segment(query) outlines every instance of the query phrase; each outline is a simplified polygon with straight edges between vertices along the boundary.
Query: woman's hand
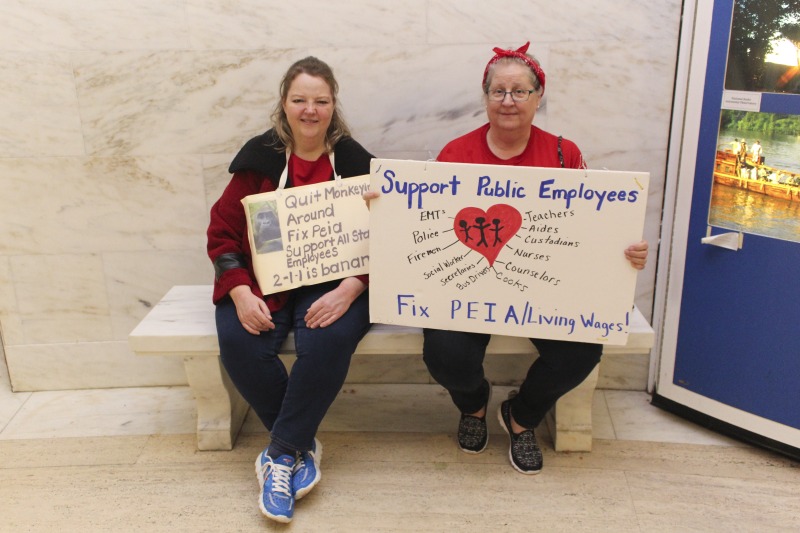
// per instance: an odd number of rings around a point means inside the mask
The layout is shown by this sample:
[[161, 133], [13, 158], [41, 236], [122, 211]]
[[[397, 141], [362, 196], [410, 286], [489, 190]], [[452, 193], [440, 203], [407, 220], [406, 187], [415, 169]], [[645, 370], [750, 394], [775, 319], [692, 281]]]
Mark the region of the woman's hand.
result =
[[363, 193], [362, 197], [366, 204], [368, 209], [369, 209], [370, 205], [370, 200], [378, 198], [380, 196], [380, 192], [376, 191], [372, 191], [370, 190]]
[[307, 326], [312, 329], [329, 326], [345, 314], [354, 300], [366, 290], [366, 285], [354, 277], [344, 278], [337, 288], [330, 291], [319, 298], [310, 306], [304, 318]]
[[628, 247], [624, 252], [627, 260], [629, 261], [632, 266], [638, 270], [644, 269], [646, 264], [648, 252], [648, 243], [643, 240]]
[[254, 335], [258, 335], [263, 331], [271, 330], [275, 328], [270, 312], [264, 300], [253, 294], [249, 286], [245, 285], [239, 285], [230, 290], [229, 293], [234, 302], [239, 320], [246, 331]]

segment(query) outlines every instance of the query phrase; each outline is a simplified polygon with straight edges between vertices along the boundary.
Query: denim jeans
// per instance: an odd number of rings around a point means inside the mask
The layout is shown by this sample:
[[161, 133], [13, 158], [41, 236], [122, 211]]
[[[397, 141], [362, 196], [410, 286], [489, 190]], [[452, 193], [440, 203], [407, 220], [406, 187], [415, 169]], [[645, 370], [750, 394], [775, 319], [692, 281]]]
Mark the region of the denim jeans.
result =
[[[248, 333], [239, 321], [233, 301], [229, 296], [217, 304], [216, 320], [221, 360], [235, 386], [250, 405], [271, 434], [271, 439], [282, 446], [299, 451], [310, 450], [320, 423], [341, 389], [347, 374], [352, 355], [360, 341], [370, 328], [367, 290], [358, 297], [343, 316], [327, 327], [312, 329], [306, 327], [304, 317], [311, 304], [324, 294], [338, 286], [338, 281], [294, 289], [286, 305], [272, 314], [275, 329], [256, 335]], [[289, 374], [277, 354], [282, 344], [292, 328], [294, 332], [297, 357]]]
[[[602, 345], [558, 340], [530, 339], [539, 352], [539, 356], [530, 367], [518, 393], [511, 403], [512, 417], [522, 426], [531, 429], [536, 427], [559, 398], [582, 382], [599, 362], [602, 354]], [[485, 379], [483, 365], [486, 348], [491, 336], [487, 334], [429, 329], [424, 329], [423, 359], [432, 377], [449, 392], [454, 403], [462, 413], [470, 414], [479, 411], [486, 404], [488, 392], [484, 384]]]

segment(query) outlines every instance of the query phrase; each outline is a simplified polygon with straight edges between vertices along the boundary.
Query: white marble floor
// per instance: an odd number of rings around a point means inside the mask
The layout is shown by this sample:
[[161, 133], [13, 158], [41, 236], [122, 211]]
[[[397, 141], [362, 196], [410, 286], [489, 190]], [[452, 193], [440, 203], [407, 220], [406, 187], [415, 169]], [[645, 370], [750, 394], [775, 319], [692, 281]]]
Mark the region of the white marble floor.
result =
[[[334, 404], [320, 431], [324, 445], [323, 482], [310, 496], [299, 503], [292, 531], [800, 531], [800, 464], [710, 432], [651, 406], [646, 392], [597, 390], [594, 406], [595, 439], [592, 453], [556, 454], [545, 429], [539, 434], [545, 451], [545, 471], [539, 476], [521, 476], [507, 465], [507, 441], [492, 416], [490, 448], [478, 457], [457, 452], [452, 436], [458, 418], [443, 389], [434, 385], [348, 385]], [[0, 531], [253, 531], [282, 529], [258, 514], [252, 460], [268, 438], [258, 419], [249, 416], [233, 452], [196, 452], [194, 445], [194, 406], [188, 387], [169, 387], [22, 393], [11, 393], [4, 365], [0, 365], [0, 520]], [[507, 388], [496, 388], [493, 403], [504, 399]]]

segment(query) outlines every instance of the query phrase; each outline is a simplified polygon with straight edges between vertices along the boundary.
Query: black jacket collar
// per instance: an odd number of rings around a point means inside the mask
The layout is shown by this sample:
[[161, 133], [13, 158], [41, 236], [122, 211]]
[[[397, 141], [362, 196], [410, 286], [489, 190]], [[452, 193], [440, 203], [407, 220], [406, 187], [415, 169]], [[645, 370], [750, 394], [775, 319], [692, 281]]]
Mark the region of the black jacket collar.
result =
[[[286, 163], [286, 158], [283, 145], [273, 129], [266, 132], [249, 140], [242, 148], [232, 161], [229, 168], [230, 173], [247, 170], [255, 171], [265, 176], [277, 186], [282, 171]], [[350, 137], [344, 137], [334, 147], [336, 171], [343, 177], [350, 177], [368, 174], [370, 161], [374, 156], [368, 152], [356, 141]]]

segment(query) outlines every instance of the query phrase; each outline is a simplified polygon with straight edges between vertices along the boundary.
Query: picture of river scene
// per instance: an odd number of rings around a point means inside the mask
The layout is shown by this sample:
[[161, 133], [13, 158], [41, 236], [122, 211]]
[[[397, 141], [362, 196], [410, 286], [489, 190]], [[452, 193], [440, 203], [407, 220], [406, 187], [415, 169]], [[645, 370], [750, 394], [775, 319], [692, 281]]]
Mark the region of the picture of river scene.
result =
[[[719, 132], [708, 223], [712, 226], [789, 241], [800, 242], [800, 117], [724, 110], [721, 122], [724, 127]], [[793, 131], [768, 134], [770, 124], [778, 129]], [[757, 140], [760, 145], [760, 157], [753, 155], [753, 146]], [[754, 125], [755, 129], [743, 129], [742, 125]], [[739, 154], [744, 146], [746, 150], [746, 157]]]

